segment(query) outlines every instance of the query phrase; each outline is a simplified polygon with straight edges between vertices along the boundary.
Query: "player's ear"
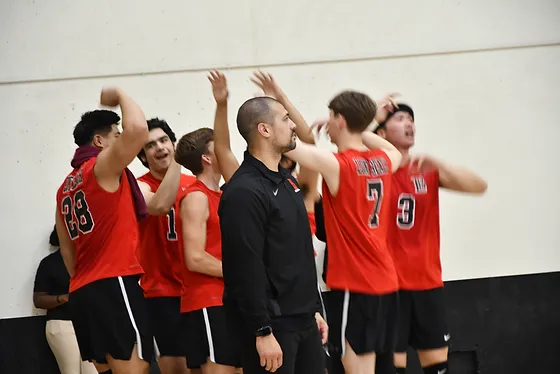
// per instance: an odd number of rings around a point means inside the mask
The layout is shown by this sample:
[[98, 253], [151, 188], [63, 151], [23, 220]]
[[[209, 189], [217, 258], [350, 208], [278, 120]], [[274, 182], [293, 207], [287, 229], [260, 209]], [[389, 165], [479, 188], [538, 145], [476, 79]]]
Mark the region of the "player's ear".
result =
[[259, 133], [260, 134], [265, 137], [268, 138], [271, 136], [270, 126], [267, 124], [262, 122], [257, 125], [257, 130]]
[[381, 129], [377, 129], [374, 133], [375, 133], [379, 136], [384, 139], [386, 139], [386, 134], [387, 136], [386, 129], [384, 128], [379, 128]]
[[99, 148], [102, 148], [103, 146], [103, 140], [101, 135], [97, 134], [95, 134], [93, 138], [92, 143], [93, 145]]
[[205, 154], [203, 154], [202, 157], [202, 162], [204, 163], [211, 164], [211, 160], [209, 156]]

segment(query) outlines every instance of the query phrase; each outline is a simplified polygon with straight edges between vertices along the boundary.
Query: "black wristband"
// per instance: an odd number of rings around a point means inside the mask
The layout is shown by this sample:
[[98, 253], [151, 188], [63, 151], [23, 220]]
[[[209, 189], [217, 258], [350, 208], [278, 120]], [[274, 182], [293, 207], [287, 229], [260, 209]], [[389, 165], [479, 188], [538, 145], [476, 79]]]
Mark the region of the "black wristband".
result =
[[258, 337], [263, 337], [272, 334], [272, 328], [269, 326], [265, 326], [258, 329], [255, 334]]

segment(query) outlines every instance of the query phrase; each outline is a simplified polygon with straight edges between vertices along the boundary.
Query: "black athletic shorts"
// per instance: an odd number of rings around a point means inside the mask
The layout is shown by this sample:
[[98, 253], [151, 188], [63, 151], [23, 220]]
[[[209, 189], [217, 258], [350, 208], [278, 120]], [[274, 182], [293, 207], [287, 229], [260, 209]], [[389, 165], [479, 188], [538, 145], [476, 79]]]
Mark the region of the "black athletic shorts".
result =
[[399, 332], [398, 341], [396, 349], [397, 352], [405, 352], [409, 346], [417, 350], [425, 350], [441, 348], [449, 344], [450, 336], [446, 323], [444, 294], [443, 287], [424, 291], [407, 291], [403, 290], [399, 291], [399, 297], [400, 303], [398, 323], [399, 325]]
[[399, 304], [397, 292], [385, 295], [372, 295], [355, 293], [344, 291], [332, 290], [327, 297], [328, 301], [325, 302], [327, 319], [329, 326], [329, 343], [334, 353], [343, 357], [345, 352], [345, 341], [347, 340], [356, 354], [379, 353], [389, 353], [394, 352], [397, 338], [397, 316]]
[[186, 336], [187, 345], [186, 349], [187, 365], [190, 368], [199, 368], [209, 360], [217, 364], [236, 367], [241, 367], [241, 362], [235, 340], [232, 338], [227, 326], [225, 312], [222, 306], [205, 308], [183, 314], [187, 333]]
[[150, 318], [153, 330], [155, 345], [155, 351], [160, 356], [186, 357], [186, 332], [184, 326], [184, 322], [180, 310], [180, 297], [155, 297], [146, 299], [150, 314]]
[[110, 355], [113, 359], [130, 360], [135, 344], [136, 344], [139, 357], [148, 362], [152, 362], [153, 352], [153, 341], [148, 309], [142, 290], [138, 282], [140, 277], [136, 275], [102, 279], [86, 285], [71, 293], [69, 297], [69, 302], [72, 312], [72, 320], [82, 359], [86, 361], [95, 361], [99, 363], [107, 363], [106, 355]]

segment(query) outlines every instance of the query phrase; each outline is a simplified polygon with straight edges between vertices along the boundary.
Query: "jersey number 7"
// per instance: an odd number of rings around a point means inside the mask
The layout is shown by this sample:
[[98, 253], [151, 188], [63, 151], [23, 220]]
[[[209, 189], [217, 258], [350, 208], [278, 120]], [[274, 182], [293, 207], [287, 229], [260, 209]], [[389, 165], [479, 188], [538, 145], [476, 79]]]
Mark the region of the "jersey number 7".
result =
[[372, 180], [367, 180], [367, 197], [369, 201], [373, 200], [374, 204], [373, 211], [369, 218], [369, 228], [377, 228], [379, 225], [379, 212], [381, 207], [383, 196], [383, 181], [380, 179], [376, 179]]
[[86, 234], [92, 231], [94, 227], [94, 222], [87, 203], [84, 192], [82, 190], [78, 190], [74, 195], [72, 200], [72, 196], [65, 196], [61, 203], [61, 212], [64, 218], [68, 233], [72, 240], [76, 239], [79, 235], [79, 233]]

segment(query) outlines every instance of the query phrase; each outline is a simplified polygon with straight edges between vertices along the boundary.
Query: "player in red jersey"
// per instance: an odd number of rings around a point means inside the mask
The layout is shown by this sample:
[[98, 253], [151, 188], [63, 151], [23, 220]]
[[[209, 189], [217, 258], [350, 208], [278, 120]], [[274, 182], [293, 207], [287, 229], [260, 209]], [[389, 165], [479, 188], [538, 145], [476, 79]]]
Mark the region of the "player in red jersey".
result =
[[101, 105], [120, 106], [123, 116], [123, 130], [121, 134], [117, 126], [120, 119], [116, 113], [106, 110], [97, 110], [84, 114], [74, 130], [74, 138], [78, 148], [71, 163], [73, 169], [59, 189], [57, 195], [56, 229], [60, 239], [61, 251], [67, 268], [71, 276], [69, 301], [73, 312], [73, 323], [82, 358], [93, 362], [99, 372], [128, 373], [147, 373], [153, 352], [153, 344], [146, 303], [138, 283], [143, 270], [136, 257], [138, 242], [138, 221], [145, 218], [147, 214], [146, 205], [133, 175], [127, 168], [145, 144], [148, 134], [147, 124], [142, 111], [132, 99], [119, 89], [104, 89], [101, 94]]
[[148, 140], [137, 157], [150, 171], [137, 179], [148, 208], [149, 218], [140, 224], [139, 260], [145, 272], [140, 281], [149, 307], [157, 354], [159, 352], [158, 365], [163, 374], [183, 374], [188, 372], [185, 359], [186, 353], [186, 342], [180, 310], [180, 301], [182, 282], [182, 246], [179, 240], [178, 232], [181, 228], [179, 213], [179, 200], [188, 186], [195, 182], [195, 177], [181, 173], [181, 166], [174, 160], [176, 136], [165, 120], [154, 118], [147, 121], [149, 131]]
[[475, 174], [463, 168], [450, 165], [431, 156], [414, 157], [409, 155], [409, 150], [414, 144], [416, 130], [414, 120], [414, 113], [410, 105], [400, 104], [382, 113], [376, 132], [395, 146], [403, 155], [402, 166], [393, 176], [393, 185], [391, 195], [385, 202], [391, 207], [388, 241], [399, 277], [400, 298], [399, 319], [399, 335], [395, 358], [395, 363], [398, 373], [404, 373], [406, 365], [406, 351], [409, 345], [417, 350], [421, 364], [426, 374], [449, 373], [447, 362], [448, 346], [450, 335], [445, 322], [445, 307], [440, 257], [439, 187], [457, 191], [476, 194], [484, 193], [487, 187], [486, 182]]
[[222, 255], [220, 224], [218, 214], [218, 207], [221, 195], [219, 184], [221, 176], [219, 166], [214, 153], [213, 130], [208, 128], [202, 128], [185, 135], [179, 140], [175, 157], [178, 162], [196, 175], [196, 182], [188, 187], [180, 204], [180, 214], [182, 221], [182, 233], [185, 262], [181, 300], [181, 311], [186, 322], [188, 334], [187, 345], [187, 362], [190, 367], [201, 367], [204, 372], [210, 374], [235, 373], [240, 364], [234, 342], [229, 336], [222, 301], [224, 286], [221, 261]]
[[[332, 292], [343, 294], [340, 305], [342, 312], [340, 321], [329, 320], [332, 329], [341, 328], [341, 338], [339, 342], [330, 341], [333, 345], [341, 350], [343, 364], [347, 373], [375, 373], [375, 352], [393, 352], [396, 329], [396, 315], [398, 307], [397, 291], [398, 287], [396, 271], [386, 242], [389, 208], [384, 201], [385, 196], [391, 192], [391, 175], [399, 167], [401, 156], [397, 149], [388, 142], [370, 132], [364, 132], [376, 116], [376, 104], [367, 95], [353, 91], [345, 91], [333, 98], [329, 104], [330, 116], [326, 127], [332, 141], [338, 148], [338, 153], [334, 153], [301, 143], [286, 155], [302, 165], [320, 172], [323, 177], [323, 204], [326, 233], [329, 250], [325, 282]], [[339, 314], [327, 311], [327, 316]]]

